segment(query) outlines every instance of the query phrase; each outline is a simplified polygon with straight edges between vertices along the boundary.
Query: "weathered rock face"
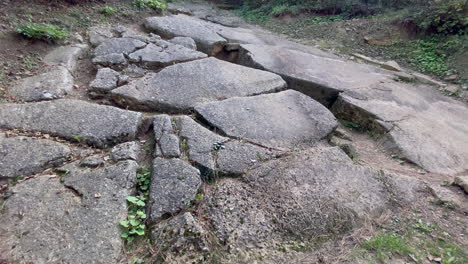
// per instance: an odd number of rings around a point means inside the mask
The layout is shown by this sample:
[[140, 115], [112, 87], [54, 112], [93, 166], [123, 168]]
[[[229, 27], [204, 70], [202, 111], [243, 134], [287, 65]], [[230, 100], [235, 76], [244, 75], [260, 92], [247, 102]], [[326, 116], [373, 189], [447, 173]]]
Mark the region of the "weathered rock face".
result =
[[184, 15], [173, 15], [175, 16], [157, 17], [150, 17], [145, 20], [145, 27], [148, 29], [153, 31], [157, 34], [167, 38], [180, 37], [189, 37], [195, 40], [196, 43], [199, 50], [208, 54], [209, 55], [214, 55], [221, 51], [226, 40], [218, 35], [217, 33], [210, 29], [208, 23], [196, 18]]
[[232, 98], [220, 102], [208, 103], [194, 108], [205, 120], [231, 137], [244, 138], [252, 142], [271, 148], [286, 149], [303, 148], [312, 146], [319, 140], [324, 138], [337, 126], [337, 122], [333, 115], [322, 105], [308, 97], [296, 91], [289, 90], [278, 93], [241, 98]]
[[131, 194], [131, 189], [134, 184], [138, 164], [133, 161], [124, 161], [114, 165], [110, 165], [103, 168], [92, 169], [69, 166], [68, 174], [63, 177], [64, 184], [60, 183], [57, 177], [42, 176], [28, 180], [12, 187], [12, 196], [5, 200], [3, 209], [0, 213], [0, 219], [2, 223], [0, 227], [0, 255], [10, 263], [23, 262], [46, 263], [96, 263], [107, 262], [116, 263], [123, 247], [123, 242], [120, 237], [119, 221], [126, 218], [127, 212], [126, 197]]
[[63, 144], [49, 140], [41, 139], [35, 139], [21, 136], [13, 137], [7, 137], [3, 134], [0, 134], [0, 182], [19, 176], [29, 176], [41, 172], [50, 167], [56, 166], [66, 161], [71, 153], [71, 151], [69, 147]]
[[263, 71], [256, 70], [223, 61], [213, 58], [204, 59], [170, 66], [157, 73], [153, 73], [146, 75], [143, 79], [132, 82], [127, 85], [117, 88], [111, 92], [113, 98], [121, 104], [136, 109], [142, 109], [171, 112], [185, 112], [193, 108], [197, 104], [239, 96], [247, 96], [278, 91], [285, 88], [285, 83], [278, 75]]
[[53, 66], [63, 66], [70, 71], [74, 71], [76, 68], [77, 62], [79, 58], [84, 52], [88, 47], [87, 45], [79, 44], [80, 45], [63, 46], [55, 49], [44, 57], [43, 61], [48, 65]]
[[109, 68], [101, 68], [100, 70], [99, 68], [95, 79], [90, 85], [91, 89], [96, 92], [101, 93], [105, 93], [117, 87], [119, 81], [120, 75], [120, 73]]
[[219, 182], [205, 194], [207, 198], [203, 207], [214, 228], [217, 238], [233, 247], [250, 248], [269, 246], [275, 241], [306, 241], [315, 237], [341, 233], [359, 225], [363, 219], [377, 215], [385, 209], [389, 209], [400, 203], [406, 203], [416, 199], [419, 183], [404, 177], [376, 171], [356, 165], [338, 148], [321, 148], [304, 151], [283, 159], [271, 161], [248, 173], [241, 180], [231, 179], [224, 179]]
[[201, 184], [200, 174], [199, 170], [193, 167], [188, 163], [179, 159], [172, 159], [168, 160], [161, 158], [156, 158], [153, 163], [153, 171], [152, 180], [150, 188], [150, 217], [151, 221], [155, 221], [160, 220], [163, 216], [176, 214], [190, 206], [190, 202], [194, 200]]
[[104, 41], [95, 49], [94, 54], [96, 56], [102, 56], [112, 54], [121, 54], [128, 55], [138, 49], [145, 47], [147, 44], [139, 40], [131, 38], [113, 38]]
[[197, 47], [195, 42], [192, 38], [188, 37], [175, 37], [169, 40], [168, 41], [174, 44], [180, 45], [190, 49], [193, 50], [197, 50]]
[[283, 153], [254, 145], [240, 140], [234, 140], [218, 135], [199, 124], [191, 118], [187, 116], [182, 116], [174, 118], [179, 136], [182, 140], [185, 147], [184, 152], [188, 157], [188, 159], [202, 169], [204, 177], [209, 177], [217, 173], [233, 176], [241, 174], [256, 167], [264, 161], [275, 158], [280, 157]]
[[44, 73], [36, 76], [26, 78], [21, 80], [14, 86], [9, 89], [9, 95], [18, 100], [29, 102], [30, 101], [35, 101], [48, 100], [60, 98], [70, 92], [73, 88], [74, 82], [74, 78], [66, 67], [61, 66], [57, 66]]
[[338, 117], [355, 122], [374, 129], [381, 133], [386, 133], [385, 141], [388, 151], [412, 162], [431, 172], [451, 174], [468, 170], [468, 140], [466, 136], [468, 132], [468, 116], [466, 115], [468, 108], [464, 105], [440, 94], [433, 87], [414, 84], [387, 82], [379, 85], [361, 89], [352, 93], [345, 92], [339, 97], [332, 110]]
[[45, 102], [24, 104], [4, 104], [0, 105], [0, 128], [13, 129], [24, 129], [28, 131], [34, 131], [46, 133], [59, 136], [67, 139], [90, 143], [100, 147], [103, 147], [126, 141], [133, 140], [135, 137], [142, 119], [142, 114], [130, 111], [123, 110], [113, 107], [94, 104], [76, 100], [63, 99], [49, 102]]
[[193, 216], [191, 213], [187, 212], [167, 221], [159, 223], [155, 228], [151, 235], [151, 237], [154, 242], [156, 247], [162, 252], [176, 252], [183, 255], [184, 251], [198, 251], [207, 250], [207, 242], [205, 239], [206, 232]]
[[248, 44], [240, 45], [239, 63], [246, 66], [257, 68], [273, 72], [282, 76], [288, 83], [288, 87], [301, 92], [328, 106], [335, 100], [340, 91], [357, 89], [377, 83], [386, 77], [384, 73], [376, 68], [366, 65], [343, 61], [338, 59], [323, 57], [297, 50], [277, 46]]
[[175, 44], [161, 40], [154, 43], [149, 43], [146, 47], [130, 54], [129, 57], [130, 62], [135, 63], [139, 63], [143, 66], [148, 67], [161, 67], [176, 63], [194, 60], [204, 58], [208, 56], [203, 53], [185, 47], [177, 44]]
[[138, 160], [139, 157], [141, 153], [141, 148], [139, 143], [134, 141], [132, 142], [128, 142], [117, 145], [111, 149], [111, 157], [114, 161], [129, 160]]

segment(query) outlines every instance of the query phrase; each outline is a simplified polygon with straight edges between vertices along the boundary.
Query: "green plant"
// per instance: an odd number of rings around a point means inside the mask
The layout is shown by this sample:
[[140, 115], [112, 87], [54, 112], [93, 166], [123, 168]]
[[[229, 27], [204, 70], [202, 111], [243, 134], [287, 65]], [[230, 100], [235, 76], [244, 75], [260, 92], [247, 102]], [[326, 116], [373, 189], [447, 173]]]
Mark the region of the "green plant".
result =
[[69, 36], [69, 32], [67, 30], [55, 25], [43, 23], [36, 23], [28, 22], [28, 23], [17, 26], [17, 32], [26, 37], [35, 39], [48, 40], [60, 40], [64, 39]]
[[147, 9], [145, 8], [159, 9], [163, 10], [167, 7], [165, 2], [161, 0], [134, 0], [133, 3], [133, 5], [139, 9]]
[[120, 221], [120, 225], [123, 230], [121, 237], [131, 243], [136, 237], [145, 235], [145, 222], [146, 218], [145, 207], [145, 203], [146, 197], [142, 196], [128, 196], [127, 200], [129, 207], [127, 217], [127, 219]]
[[421, 9], [421, 11], [415, 13], [412, 17], [420, 29], [426, 33], [445, 34], [458, 34], [462, 35], [466, 32], [466, 28], [468, 24], [468, 19], [466, 15], [468, 11], [467, 0], [446, 0], [437, 2], [436, 4], [430, 5], [426, 8]]
[[137, 238], [145, 235], [145, 228], [146, 230], [145, 222], [147, 216], [145, 212], [145, 201], [148, 200], [150, 184], [151, 182], [151, 173], [148, 167], [143, 166], [138, 169], [136, 183], [137, 192], [141, 195], [135, 196], [128, 196], [127, 199], [128, 205], [128, 209], [127, 218], [119, 223], [122, 229], [121, 237], [129, 242], [131, 242]]
[[108, 6], [104, 6], [106, 7], [103, 7], [98, 11], [102, 14], [106, 16], [110, 16], [114, 14], [117, 10], [115, 8]]
[[422, 219], [418, 219], [417, 223], [415, 225], [414, 223], [414, 228], [415, 228], [420, 231], [425, 233], [429, 233], [433, 230], [433, 226], [429, 223], [428, 222], [424, 222]]
[[379, 233], [364, 243], [363, 246], [366, 249], [375, 252], [376, 256], [380, 261], [384, 261], [390, 258], [393, 254], [398, 254], [402, 256], [406, 256], [413, 253], [414, 251], [401, 236], [395, 234]]

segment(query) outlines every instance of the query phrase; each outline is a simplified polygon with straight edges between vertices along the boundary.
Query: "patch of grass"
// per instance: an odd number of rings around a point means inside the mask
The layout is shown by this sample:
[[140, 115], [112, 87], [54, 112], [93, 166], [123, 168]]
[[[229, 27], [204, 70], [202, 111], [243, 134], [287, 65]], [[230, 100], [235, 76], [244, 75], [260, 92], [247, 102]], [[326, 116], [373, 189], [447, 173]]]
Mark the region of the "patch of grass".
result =
[[76, 24], [80, 27], [84, 28], [88, 28], [90, 27], [92, 23], [90, 18], [83, 13], [83, 12], [78, 9], [72, 9], [69, 14], [74, 20], [75, 18]]
[[29, 38], [43, 40], [63, 40], [69, 36], [69, 32], [65, 29], [55, 25], [44, 23], [35, 23], [29, 22], [18, 26], [16, 31], [22, 35]]
[[379, 233], [367, 241], [363, 243], [363, 248], [374, 252], [378, 260], [382, 261], [386, 261], [392, 256], [396, 254], [402, 256], [407, 256], [413, 253], [414, 249], [410, 247], [403, 237], [397, 234], [391, 233], [392, 234], [383, 233]]
[[114, 8], [110, 6], [105, 6], [103, 7], [99, 10], [99, 13], [105, 16], [111, 16], [118, 11]]
[[450, 58], [458, 53], [458, 52], [467, 48], [467, 36], [457, 36], [446, 37], [448, 36], [434, 36], [423, 39], [417, 40], [400, 41], [389, 48], [388, 52], [393, 58], [401, 60], [411, 65], [424, 73], [432, 74], [443, 77], [453, 73], [450, 63]]
[[137, 8], [142, 10], [147, 8], [158, 9], [163, 10], [167, 8], [167, 6], [165, 2], [161, 0], [134, 0], [133, 3], [133, 5]]

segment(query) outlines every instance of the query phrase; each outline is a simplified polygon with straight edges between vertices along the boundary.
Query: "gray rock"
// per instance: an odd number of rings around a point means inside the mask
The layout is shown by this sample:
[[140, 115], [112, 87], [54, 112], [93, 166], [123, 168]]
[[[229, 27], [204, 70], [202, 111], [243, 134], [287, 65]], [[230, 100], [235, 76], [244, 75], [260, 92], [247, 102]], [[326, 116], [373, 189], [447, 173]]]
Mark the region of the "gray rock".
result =
[[192, 38], [188, 37], [175, 37], [169, 40], [168, 41], [174, 44], [180, 45], [192, 50], [197, 50], [197, 47], [195, 42]]
[[145, 26], [146, 28], [155, 32], [165, 38], [182, 37], [189, 37], [195, 40], [200, 51], [207, 53], [209, 55], [214, 55], [220, 52], [227, 41], [208, 27], [209, 23], [196, 18], [184, 15], [173, 15], [175, 16], [157, 17], [150, 17], [145, 20]]
[[20, 176], [28, 176], [39, 173], [48, 168], [57, 166], [67, 161], [71, 153], [70, 148], [63, 144], [49, 140], [41, 139], [37, 139], [20, 136], [12, 137], [7, 137], [3, 134], [0, 133], [0, 181], [14, 178]]
[[150, 220], [154, 222], [159, 220], [166, 215], [173, 215], [189, 207], [192, 200], [194, 200], [199, 188], [201, 185], [200, 172], [188, 163], [179, 159], [172, 159], [168, 160], [160, 158], [156, 158], [153, 163], [153, 171], [152, 180], [150, 188]]
[[0, 221], [4, 224], [0, 225], [0, 253], [2, 259], [12, 263], [21, 262], [48, 263], [100, 263], [104, 260], [113, 263], [117, 263], [124, 246], [118, 222], [126, 218], [127, 212], [126, 196], [131, 195], [138, 165], [135, 161], [125, 161], [118, 164], [96, 169], [74, 167], [69, 170], [67, 175], [63, 176], [64, 185], [55, 177], [41, 176], [21, 183], [11, 188], [14, 194], [5, 201], [3, 209], [0, 213]]
[[134, 139], [142, 121], [142, 114], [109, 106], [99, 105], [77, 100], [62, 99], [49, 102], [44, 102], [24, 104], [0, 104], [0, 128], [11, 129], [23, 129], [27, 131], [34, 131], [46, 133], [62, 137], [71, 140], [76, 140], [102, 147]]
[[216, 161], [219, 172], [232, 176], [240, 175], [259, 166], [264, 162], [285, 155], [281, 152], [272, 150], [237, 140], [235, 141], [226, 142], [218, 152]]
[[88, 33], [90, 42], [93, 47], [97, 46], [106, 40], [114, 37], [114, 32], [112, 28], [113, 27], [91, 27]]
[[144, 42], [135, 39], [129, 38], [113, 38], [103, 42], [95, 49], [94, 54], [96, 56], [103, 56], [111, 54], [121, 54], [128, 55], [132, 53], [138, 49], [145, 47], [147, 44]]
[[198, 222], [191, 213], [187, 212], [177, 216], [164, 222], [157, 224], [154, 230], [151, 234], [154, 246], [161, 252], [174, 252], [178, 254], [186, 254], [186, 251], [202, 251], [208, 249], [208, 244], [205, 238], [206, 233], [202, 226]]
[[136, 109], [140, 109], [173, 112], [185, 112], [191, 109], [197, 104], [239, 96], [247, 96], [278, 91], [284, 89], [286, 85], [284, 81], [278, 75], [241, 66], [230, 63], [213, 58], [204, 59], [170, 66], [157, 73], [152, 73], [147, 75], [142, 79], [131, 82], [128, 85], [117, 88], [111, 92], [114, 99], [121, 104]]
[[355, 165], [339, 148], [319, 148], [297, 153], [285, 158], [270, 161], [250, 172], [240, 180], [227, 178], [219, 181], [205, 193], [205, 199], [201, 209], [206, 210], [204, 215], [214, 229], [214, 233], [221, 243], [233, 248], [248, 249], [294, 241], [303, 242], [315, 239], [318, 236], [326, 236], [334, 234], [341, 234], [361, 225], [369, 217], [377, 216], [385, 211], [413, 201], [418, 198], [418, 192], [422, 191], [421, 184], [413, 179], [377, 171]]
[[120, 73], [109, 68], [101, 68], [100, 70], [99, 68], [95, 79], [90, 85], [92, 91], [100, 93], [106, 93], [111, 90], [117, 87], [119, 81]]
[[128, 63], [128, 62], [124, 55], [119, 53], [113, 53], [115, 54], [111, 54], [99, 56], [94, 57], [92, 60], [93, 63], [99, 65], [106, 67], [110, 67], [119, 69], [125, 67]]
[[128, 142], [117, 145], [111, 149], [111, 157], [114, 161], [129, 160], [129, 159], [134, 160], [138, 160], [139, 157], [141, 152], [141, 148], [139, 143], [134, 141], [130, 142]]
[[165, 157], [179, 157], [181, 153], [180, 154], [179, 143], [179, 139], [176, 135], [168, 134], [164, 134], [160, 139], [158, 142], [161, 152], [162, 156]]
[[274, 94], [270, 94], [241, 98], [233, 98], [218, 102], [208, 103], [194, 108], [205, 120], [231, 137], [244, 138], [252, 142], [271, 148], [286, 149], [303, 148], [312, 146], [318, 141], [324, 138], [337, 127], [337, 122], [334, 116], [322, 105], [308, 97], [298, 92], [289, 90]]
[[67, 68], [60, 66], [54, 66], [46, 72], [42, 74], [26, 78], [21, 80], [15, 85], [9, 89], [9, 95], [19, 100], [28, 102], [33, 101], [49, 100], [63, 97], [73, 89], [74, 79]]
[[152, 43], [149, 44], [144, 48], [130, 54], [129, 57], [130, 62], [139, 63], [146, 67], [162, 67], [173, 64], [181, 62], [189, 61], [197, 59], [206, 58], [207, 56], [206, 54], [187, 48], [183, 46], [160, 40], [154, 44]]
[[132, 78], [137, 78], [142, 77], [146, 74], [146, 70], [141, 68], [134, 64], [132, 64], [130, 65], [122, 71], [123, 74]]
[[362, 64], [350, 62], [346, 62], [339, 59], [324, 57], [301, 51], [278, 46], [247, 44], [242, 44], [240, 49], [239, 58], [239, 63], [246, 66], [265, 70], [279, 74], [288, 82], [288, 88], [297, 90], [328, 106], [335, 100], [339, 92], [345, 90], [352, 90], [371, 85], [385, 79], [384, 70]]
[[382, 144], [390, 154], [395, 154], [418, 165], [427, 171], [446, 174], [454, 174], [468, 169], [468, 141], [466, 136], [468, 132], [468, 107], [463, 104], [443, 95], [432, 87], [424, 85], [392, 82], [386, 82], [366, 88], [362, 88], [353, 93], [345, 92], [339, 96], [337, 101], [333, 106], [332, 110], [338, 118], [354, 122], [368, 128], [378, 134], [383, 134]]
[[467, 193], [468, 193], [468, 176], [457, 176], [454, 181], [454, 185], [456, 185], [460, 187]]
[[179, 135], [183, 141], [182, 148], [190, 161], [201, 167], [204, 177], [209, 177], [217, 173], [235, 176], [243, 173], [257, 166], [267, 160], [281, 156], [283, 153], [271, 150], [240, 141], [234, 140], [220, 136], [199, 124], [191, 118], [187, 116], [174, 117]]
[[356, 159], [358, 158], [358, 154], [356, 149], [352, 143], [351, 141], [341, 138], [337, 136], [331, 136], [329, 140], [330, 145], [339, 147], [352, 159]]
[[43, 62], [51, 66], [57, 66], [62, 65], [70, 71], [74, 71], [76, 68], [77, 62], [80, 57], [89, 46], [81, 44], [79, 45], [63, 46], [55, 49], [49, 53], [43, 58]]
[[96, 168], [105, 164], [105, 162], [104, 158], [100, 155], [92, 155], [94, 156], [87, 157], [83, 159], [79, 162], [79, 165], [82, 167]]
[[187, 116], [174, 117], [174, 119], [182, 142], [182, 151], [187, 153], [189, 160], [209, 171], [204, 173], [212, 174], [216, 168], [213, 153], [213, 148], [214, 144], [223, 144], [229, 140], [229, 138], [223, 137], [216, 134], [207, 129], [196, 122], [191, 118]]
[[[462, 191], [458, 190], [453, 191], [452, 189], [445, 186], [442, 186], [438, 184], [430, 184], [428, 187], [432, 194], [435, 198], [436, 199], [435, 203], [454, 209], [459, 208], [462, 210], [460, 211], [468, 210], [468, 207], [467, 200]], [[461, 192], [461, 196], [455, 191], [457, 191]]]
[[164, 134], [173, 134], [174, 132], [171, 119], [169, 115], [163, 114], [162, 115], [158, 115], [154, 117], [153, 124], [155, 136], [156, 141], [159, 141]]

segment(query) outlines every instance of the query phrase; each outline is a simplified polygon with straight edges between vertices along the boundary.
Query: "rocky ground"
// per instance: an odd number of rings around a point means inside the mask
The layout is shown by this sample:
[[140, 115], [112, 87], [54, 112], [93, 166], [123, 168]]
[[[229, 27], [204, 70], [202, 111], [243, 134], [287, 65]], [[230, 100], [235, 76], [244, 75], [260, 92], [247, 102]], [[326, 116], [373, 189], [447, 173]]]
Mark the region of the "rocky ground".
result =
[[[250, 26], [231, 14], [208, 4], [170, 4], [167, 16], [149, 16], [136, 25], [92, 26], [84, 38], [49, 51], [36, 74], [15, 80], [6, 91], [8, 102], [0, 104], [0, 210], [0, 263], [376, 263], [466, 263], [468, 157], [468, 106], [440, 93], [440, 83], [420, 74], [408, 72], [394, 65], [353, 62], [315, 48], [291, 42], [266, 31]], [[391, 243], [378, 242], [390, 232]]]

